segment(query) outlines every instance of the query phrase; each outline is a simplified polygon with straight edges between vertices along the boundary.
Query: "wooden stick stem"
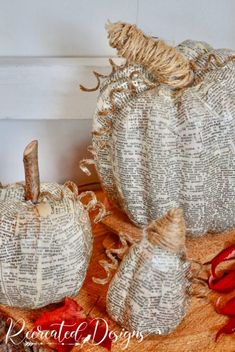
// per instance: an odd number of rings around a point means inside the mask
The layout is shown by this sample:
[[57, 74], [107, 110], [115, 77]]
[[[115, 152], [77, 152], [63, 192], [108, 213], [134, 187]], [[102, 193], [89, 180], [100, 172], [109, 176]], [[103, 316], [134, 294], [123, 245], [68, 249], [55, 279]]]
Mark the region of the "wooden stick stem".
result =
[[40, 179], [39, 175], [38, 156], [38, 141], [34, 140], [36, 141], [33, 141], [25, 148], [23, 158], [25, 174], [25, 197], [26, 201], [32, 201], [33, 203], [37, 203], [40, 192]]

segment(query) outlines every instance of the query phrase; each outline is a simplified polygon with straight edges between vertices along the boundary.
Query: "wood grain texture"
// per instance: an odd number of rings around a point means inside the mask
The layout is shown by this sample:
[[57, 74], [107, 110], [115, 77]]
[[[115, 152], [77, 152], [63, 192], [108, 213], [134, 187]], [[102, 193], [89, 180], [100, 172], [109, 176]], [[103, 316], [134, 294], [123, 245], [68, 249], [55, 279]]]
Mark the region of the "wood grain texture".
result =
[[[91, 58], [87, 57], [60, 57], [56, 58], [46, 57], [12, 57], [8, 58], [0, 57], [0, 100], [1, 106], [0, 119], [48, 120], [67, 119], [91, 119], [94, 113], [98, 93], [88, 94], [80, 91], [79, 84], [82, 84], [88, 87], [96, 87], [97, 80], [91, 71], [97, 71], [104, 74], [110, 73], [111, 69], [108, 61], [108, 57], [95, 57]], [[115, 62], [122, 62], [123, 60], [115, 58]]]
[[[133, 338], [129, 346], [126, 350], [128, 352], [200, 352], [235, 352], [235, 336], [231, 335], [227, 336], [223, 335], [216, 344], [214, 341], [215, 334], [220, 327], [226, 322], [226, 318], [217, 314], [213, 308], [213, 304], [219, 295], [212, 293], [208, 296], [208, 301], [193, 297], [187, 314], [185, 318], [175, 331], [170, 335], [166, 337], [146, 337], [143, 342], [139, 343]], [[108, 228], [102, 224], [97, 224], [93, 226], [94, 240], [94, 249], [92, 258], [87, 277], [81, 290], [75, 298], [78, 302], [88, 313], [93, 306], [91, 315], [95, 317], [102, 317], [109, 320], [105, 307], [105, 299], [107, 290], [107, 286], [100, 286], [93, 283], [92, 278], [94, 276], [103, 277], [105, 274], [102, 268], [97, 264], [99, 260], [105, 258], [105, 251], [102, 243], [111, 230], [115, 232], [123, 231], [123, 226], [128, 228], [129, 236], [132, 228], [133, 233], [139, 235], [139, 230], [132, 224], [128, 224], [125, 215], [123, 223], [119, 214], [118, 228], [117, 226], [117, 215], [114, 210], [114, 226], [112, 226], [112, 215], [108, 218]], [[216, 253], [235, 241], [235, 230], [222, 234], [215, 235], [209, 234], [201, 238], [194, 239], [188, 238], [187, 243], [187, 251], [189, 257], [204, 263], [211, 259]], [[24, 318], [27, 324], [27, 329], [32, 329], [32, 323], [46, 308], [33, 311], [21, 310], [0, 305], [0, 312], [6, 316], [11, 317], [15, 320]], [[100, 347], [95, 346], [85, 345], [82, 351], [98, 352], [104, 350]], [[120, 352], [124, 340], [120, 340], [120, 342], [113, 344], [112, 352]], [[110, 328], [116, 332], [121, 331], [121, 328], [111, 321]], [[75, 346], [72, 352], [77, 352], [81, 350]], [[103, 199], [102, 193], [97, 195]]]
[[40, 178], [39, 174], [38, 155], [38, 141], [34, 140], [25, 148], [23, 158], [25, 174], [25, 197], [26, 201], [30, 200], [34, 203], [38, 202], [38, 198], [40, 193]]

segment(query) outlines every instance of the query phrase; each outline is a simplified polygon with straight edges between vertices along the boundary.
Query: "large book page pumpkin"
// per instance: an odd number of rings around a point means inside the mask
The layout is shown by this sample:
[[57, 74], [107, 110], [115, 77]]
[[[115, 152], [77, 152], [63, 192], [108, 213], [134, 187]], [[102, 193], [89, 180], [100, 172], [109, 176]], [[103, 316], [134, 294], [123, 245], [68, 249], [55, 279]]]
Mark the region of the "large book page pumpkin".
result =
[[[201, 235], [208, 231], [219, 232], [235, 226], [235, 71], [234, 53], [230, 50], [224, 49], [216, 50], [204, 42], [186, 41], [174, 48], [157, 39], [149, 38], [134, 26], [121, 23], [108, 26], [110, 44], [117, 49], [118, 53], [127, 59], [127, 63], [120, 67], [113, 64], [113, 72], [100, 83], [100, 89], [93, 127], [93, 152], [95, 165], [104, 189], [112, 200], [127, 213], [130, 219], [138, 225], [147, 225], [150, 221], [160, 217], [173, 207], [179, 207], [183, 209], [186, 221], [187, 231], [195, 235]], [[99, 81], [103, 78], [96, 73]]]

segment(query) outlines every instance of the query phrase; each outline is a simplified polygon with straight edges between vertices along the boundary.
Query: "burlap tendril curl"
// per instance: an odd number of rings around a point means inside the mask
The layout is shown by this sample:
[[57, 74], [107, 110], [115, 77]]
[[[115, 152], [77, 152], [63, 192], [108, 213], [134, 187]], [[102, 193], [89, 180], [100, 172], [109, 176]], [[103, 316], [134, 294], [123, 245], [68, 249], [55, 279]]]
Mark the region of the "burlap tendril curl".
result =
[[189, 61], [173, 47], [166, 44], [163, 40], [157, 39], [147, 36], [135, 25], [120, 22], [112, 23], [108, 22], [106, 26], [106, 29], [108, 33], [109, 43], [111, 47], [116, 48], [119, 55], [127, 59], [129, 62], [143, 65], [153, 76], [158, 84], [166, 84], [174, 88], [182, 88], [188, 86], [193, 81], [194, 77], [193, 70], [191, 69]]
[[[56, 202], [61, 202], [65, 196], [65, 189], [67, 188], [72, 192], [74, 201], [82, 201], [83, 198], [87, 198], [86, 205], [83, 201], [82, 203], [84, 207], [88, 212], [92, 211], [97, 210], [97, 214], [94, 218], [94, 223], [97, 223], [110, 214], [106, 209], [102, 202], [97, 200], [95, 193], [92, 191], [85, 191], [80, 193], [76, 184], [72, 181], [66, 181], [61, 188], [60, 194], [56, 195], [50, 192], [51, 191], [46, 191], [40, 192], [36, 206], [41, 203], [48, 201], [48, 200]], [[0, 188], [2, 189], [11, 187], [15, 187], [17, 184], [25, 189], [25, 185], [22, 181], [11, 185], [5, 185], [4, 187], [0, 181]]]
[[113, 270], [117, 270], [119, 265], [119, 262], [116, 256], [119, 255], [123, 255], [128, 251], [129, 247], [128, 243], [127, 242], [123, 237], [119, 236], [120, 241], [121, 243], [121, 247], [119, 248], [111, 248], [106, 250], [106, 255], [110, 260], [111, 261], [104, 260], [100, 260], [99, 263], [100, 265], [104, 270], [106, 274], [106, 277], [102, 278], [93, 277], [92, 279], [96, 284], [103, 285], [109, 283], [112, 273]]

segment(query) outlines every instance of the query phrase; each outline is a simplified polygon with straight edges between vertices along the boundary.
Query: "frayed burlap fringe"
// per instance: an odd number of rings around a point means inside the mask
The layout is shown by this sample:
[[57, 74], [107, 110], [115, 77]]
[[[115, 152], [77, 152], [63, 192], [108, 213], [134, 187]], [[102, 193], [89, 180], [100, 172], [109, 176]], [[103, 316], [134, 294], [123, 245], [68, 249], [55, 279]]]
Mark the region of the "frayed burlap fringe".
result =
[[77, 186], [74, 182], [70, 181], [67, 181], [63, 186], [68, 188], [73, 192], [75, 200], [79, 200], [80, 201], [84, 198], [90, 198], [90, 199], [86, 204], [82, 203], [84, 207], [88, 212], [91, 211], [98, 209], [98, 213], [95, 217], [94, 219], [94, 223], [98, 223], [99, 222], [105, 217], [111, 214], [109, 213], [111, 212], [107, 212], [105, 207], [103, 203], [97, 200], [95, 193], [92, 191], [85, 191], [79, 194], [79, 191]]
[[88, 176], [92, 175], [91, 174], [91, 173], [87, 166], [94, 165], [95, 163], [94, 159], [82, 159], [79, 164], [80, 164], [80, 169]]
[[91, 191], [84, 191], [86, 192], [82, 192], [78, 197], [78, 198], [81, 202], [81, 199], [85, 197], [89, 197], [91, 198], [89, 202], [86, 204], [83, 203], [84, 206], [87, 211], [93, 211], [97, 209], [98, 209], [98, 213], [94, 219], [94, 223], [98, 223], [99, 222], [105, 217], [111, 214], [109, 213], [111, 212], [107, 212], [105, 207], [103, 203], [97, 200], [95, 193]]
[[[72, 181], [68, 181], [64, 183], [64, 184], [59, 196], [57, 196], [48, 191], [40, 192], [38, 199], [38, 203], [43, 202], [48, 199], [56, 202], [58, 201], [59, 202], [63, 200], [65, 196], [64, 189], [68, 188], [73, 194], [73, 197], [74, 201], [81, 201], [83, 197], [84, 198], [88, 197], [89, 201], [86, 204], [82, 203], [84, 207], [88, 212], [91, 211], [98, 210], [98, 214], [96, 215], [94, 219], [94, 223], [98, 223], [99, 222], [107, 216], [110, 215], [110, 212], [107, 212], [105, 207], [103, 203], [97, 200], [95, 193], [91, 191], [85, 191], [79, 194], [79, 191], [77, 185]], [[15, 185], [19, 185], [23, 187], [25, 187], [24, 183], [23, 182], [19, 182], [11, 185], [7, 185], [3, 186], [1, 183], [1, 188], [14, 187]], [[38, 204], [35, 205], [38, 206]]]
[[87, 88], [80, 84], [80, 88], [82, 91], [89, 92], [93, 92], [99, 89], [101, 82], [100, 78], [105, 78], [109, 77], [109, 75], [105, 75], [97, 72], [95, 71], [93, 71], [93, 73], [95, 76], [97, 80], [97, 85], [93, 88]]
[[93, 73], [95, 76], [97, 80], [97, 84], [96, 86], [92, 88], [88, 88], [80, 84], [80, 89], [85, 92], [93, 92], [99, 89], [101, 84], [101, 78], [107, 78], [111, 76], [113, 74], [118, 70], [120, 69], [124, 69], [127, 65], [128, 63], [126, 62], [125, 64], [118, 66], [120, 65], [115, 64], [115, 63], [110, 57], [109, 62], [110, 64], [112, 69], [110, 74], [105, 75], [95, 71], [93, 71]]
[[95, 158], [97, 154], [93, 146], [91, 145], [90, 144], [87, 148], [88, 152], [90, 152], [92, 154], [93, 158], [87, 158], [80, 160], [79, 165], [80, 169], [88, 176], [92, 175], [91, 174], [91, 172], [88, 167], [88, 166], [95, 165], [95, 161], [94, 158]]
[[105, 207], [103, 203], [97, 200], [95, 193], [92, 191], [85, 191], [79, 194], [78, 188], [76, 184], [72, 181], [68, 181], [63, 185], [68, 188], [73, 192], [75, 199], [80, 201], [84, 198], [90, 198], [90, 199], [85, 205], [83, 201], [83, 204], [84, 208], [89, 212], [98, 209], [98, 213], [94, 219], [94, 223], [98, 223], [99, 222], [105, 217], [109, 215], [110, 215], [110, 213], [106, 211]]
[[[117, 114], [121, 107], [117, 106], [116, 102], [115, 101], [115, 95], [117, 94], [124, 93], [128, 93], [130, 96], [130, 98], [134, 98], [138, 93], [138, 91], [135, 85], [134, 84], [134, 80], [137, 79], [141, 79], [142, 83], [146, 85], [146, 90], [150, 90], [156, 88], [156, 84], [149, 81], [145, 79], [141, 72], [137, 71], [133, 71], [127, 79], [127, 88], [121, 87], [123, 88], [114, 88], [110, 90], [109, 95], [109, 101], [110, 107], [99, 111], [98, 112], [99, 117], [104, 119], [106, 125], [98, 130], [94, 130], [93, 129], [92, 134], [97, 136], [101, 136], [105, 134], [111, 134], [112, 132], [112, 124], [113, 124], [111, 119], [107, 119], [107, 116]], [[102, 142], [98, 145], [99, 149], [105, 148], [107, 146], [107, 142], [101, 141]]]
[[214, 62], [214, 63], [217, 67], [222, 68], [228, 64], [230, 62], [235, 60], [235, 55], [231, 55], [227, 57], [224, 61], [221, 61], [215, 54], [211, 53], [210, 55], [209, 53], [205, 66], [203, 67], [199, 67], [196, 62], [199, 58], [198, 57], [196, 61], [190, 61], [190, 65], [193, 69], [196, 72], [208, 72], [210, 68], [210, 64]]

